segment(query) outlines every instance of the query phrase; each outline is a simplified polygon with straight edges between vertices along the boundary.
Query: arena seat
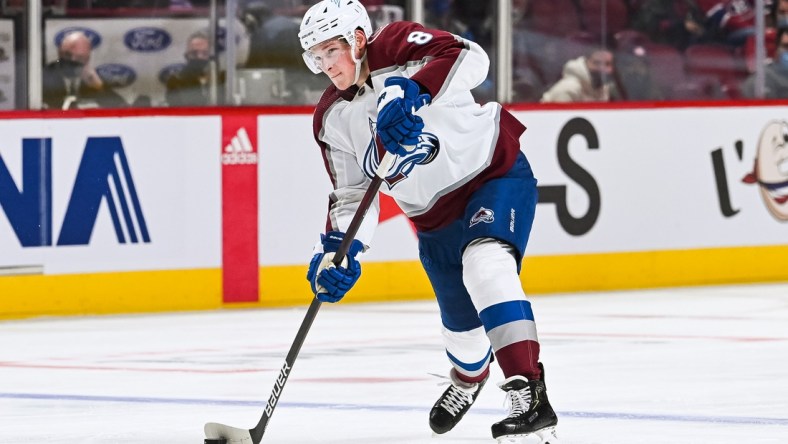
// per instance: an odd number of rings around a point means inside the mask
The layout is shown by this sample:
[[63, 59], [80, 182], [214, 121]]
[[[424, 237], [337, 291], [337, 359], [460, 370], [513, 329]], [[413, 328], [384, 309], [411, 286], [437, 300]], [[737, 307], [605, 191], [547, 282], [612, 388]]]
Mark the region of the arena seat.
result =
[[529, 5], [528, 13], [527, 14], [529, 27], [532, 31], [554, 35], [566, 35], [581, 30], [581, 23], [579, 13], [575, 4], [572, 0], [532, 0]]
[[684, 63], [684, 59], [680, 51], [674, 47], [668, 45], [653, 43], [648, 43], [644, 48], [646, 57], [649, 62], [652, 77], [657, 84], [662, 90], [664, 95], [668, 97], [672, 95], [672, 90], [674, 86], [684, 81], [686, 77]]
[[628, 8], [624, 0], [579, 0], [580, 14], [582, 22], [586, 31], [598, 36], [603, 36], [607, 38], [622, 30], [627, 28], [629, 24]]
[[[755, 35], [749, 35], [743, 48], [743, 54], [745, 61], [747, 71], [751, 73], [755, 71], [755, 65], [756, 61], [755, 57], [756, 45], [756, 40]], [[765, 30], [765, 34], [764, 39], [767, 58], [773, 58], [775, 54], [777, 46], [777, 29], [768, 26]]]
[[616, 50], [629, 52], [636, 47], [640, 46], [644, 47], [651, 43], [649, 37], [643, 32], [632, 29], [623, 29], [613, 34], [613, 43]]
[[724, 99], [726, 97], [721, 84], [717, 77], [710, 75], [688, 75], [685, 79], [671, 87], [668, 98], [674, 100], [698, 100], [703, 101]]
[[711, 75], [715, 76], [722, 82], [728, 81], [732, 79], [741, 79], [746, 75], [746, 71], [743, 61], [737, 58], [734, 54], [732, 50], [725, 46], [713, 44], [696, 44], [688, 47], [685, 51], [685, 62], [687, 73], [693, 75]]

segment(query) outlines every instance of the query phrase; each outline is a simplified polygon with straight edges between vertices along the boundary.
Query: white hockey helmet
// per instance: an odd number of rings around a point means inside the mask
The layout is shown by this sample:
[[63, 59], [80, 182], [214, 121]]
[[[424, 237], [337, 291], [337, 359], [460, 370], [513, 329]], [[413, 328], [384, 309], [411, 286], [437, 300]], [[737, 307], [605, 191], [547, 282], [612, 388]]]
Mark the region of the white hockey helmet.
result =
[[307, 11], [302, 20], [298, 36], [304, 52], [303, 57], [308, 67], [316, 74], [321, 72], [319, 64], [315, 62], [309, 49], [318, 44], [336, 37], [344, 38], [351, 46], [353, 59], [357, 65], [357, 74], [360, 69], [361, 60], [355, 59], [355, 30], [361, 28], [368, 39], [373, 31], [370, 19], [364, 6], [357, 0], [322, 0]]

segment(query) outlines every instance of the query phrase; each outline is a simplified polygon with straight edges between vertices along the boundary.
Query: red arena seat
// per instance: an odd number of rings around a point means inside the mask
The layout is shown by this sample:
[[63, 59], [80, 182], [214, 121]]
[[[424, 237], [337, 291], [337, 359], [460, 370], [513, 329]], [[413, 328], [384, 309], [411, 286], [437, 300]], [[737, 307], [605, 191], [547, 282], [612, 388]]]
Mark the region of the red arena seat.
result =
[[696, 44], [688, 47], [685, 51], [686, 68], [688, 74], [697, 75], [713, 75], [720, 79], [720, 81], [725, 81], [736, 78], [741, 78], [746, 72], [743, 65], [735, 56], [731, 49], [722, 45], [708, 44]]
[[644, 46], [645, 55], [649, 63], [652, 77], [659, 87], [662, 89], [665, 96], [670, 96], [672, 88], [685, 80], [685, 74], [684, 59], [680, 51], [671, 46], [661, 44], [651, 43]]
[[611, 36], [629, 26], [628, 8], [624, 0], [579, 0], [580, 14], [586, 31], [599, 36]]
[[529, 5], [528, 16], [529, 26], [532, 31], [554, 35], [566, 35], [581, 30], [581, 23], [577, 8], [572, 0], [532, 0]]

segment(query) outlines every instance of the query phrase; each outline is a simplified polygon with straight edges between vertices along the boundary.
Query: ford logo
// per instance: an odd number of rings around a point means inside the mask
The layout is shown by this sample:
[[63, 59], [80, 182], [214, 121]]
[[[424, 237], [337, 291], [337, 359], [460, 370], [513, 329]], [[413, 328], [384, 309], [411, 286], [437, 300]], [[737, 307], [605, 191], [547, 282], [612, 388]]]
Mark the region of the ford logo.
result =
[[125, 46], [134, 51], [143, 52], [154, 52], [161, 51], [169, 47], [172, 41], [171, 35], [165, 30], [159, 28], [149, 27], [140, 27], [128, 31], [124, 36], [124, 42]]
[[102, 40], [101, 36], [95, 31], [89, 28], [74, 26], [76, 27], [69, 27], [65, 28], [56, 34], [54, 40], [56, 46], [59, 48], [65, 36], [70, 33], [76, 31], [81, 32], [87, 36], [91, 43], [92, 48], [95, 49], [101, 44]]
[[158, 79], [162, 84], [166, 84], [170, 77], [175, 74], [182, 70], [185, 65], [184, 63], [177, 63], [175, 64], [171, 64], [166, 66], [160, 70], [158, 75]]
[[125, 87], [130, 85], [135, 82], [137, 75], [134, 69], [126, 65], [109, 63], [111, 64], [102, 64], [95, 68], [100, 78], [111, 87]]

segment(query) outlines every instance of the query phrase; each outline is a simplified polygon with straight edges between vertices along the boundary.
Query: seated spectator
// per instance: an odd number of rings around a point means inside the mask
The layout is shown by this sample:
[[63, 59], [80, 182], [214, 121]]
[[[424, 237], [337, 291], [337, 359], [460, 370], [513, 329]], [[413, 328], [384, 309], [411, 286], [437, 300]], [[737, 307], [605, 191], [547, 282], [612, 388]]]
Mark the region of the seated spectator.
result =
[[118, 108], [128, 106], [123, 98], [104, 83], [93, 67], [89, 64], [92, 50], [91, 40], [81, 31], [73, 31], [64, 36], [58, 48], [58, 59], [44, 67], [42, 83], [44, 108], [52, 109]]
[[646, 56], [646, 49], [641, 46], [637, 46], [628, 51], [617, 53], [615, 57], [615, 69], [617, 81], [611, 91], [611, 101], [645, 101], [662, 100], [664, 97], [660, 88], [652, 77], [649, 61]]
[[[209, 38], [206, 32], [199, 31], [194, 33], [188, 38], [186, 51], [184, 55], [186, 62], [184, 66], [167, 79], [166, 86], [165, 99], [169, 106], [205, 106], [211, 104], [209, 91], [210, 49]], [[223, 83], [223, 75], [220, 75], [219, 84]]]
[[[788, 98], [788, 28], [779, 28], [777, 38], [777, 48], [774, 60], [765, 67], [764, 80], [764, 94], [763, 98], [773, 99], [784, 98]], [[751, 74], [743, 83], [741, 89], [742, 96], [749, 98], [758, 98], [755, 93], [755, 74]]]
[[747, 37], [755, 33], [755, 6], [752, 0], [699, 0], [699, 5], [706, 18], [704, 24], [708, 38], [715, 42], [735, 46], [740, 46], [744, 44]]
[[655, 43], [666, 44], [681, 50], [692, 44], [703, 42], [706, 38], [706, 31], [703, 25], [705, 18], [700, 8], [695, 0], [644, 0], [633, 22], [634, 29], [643, 32]]
[[303, 61], [300, 55], [302, 51], [298, 38], [299, 24], [288, 17], [274, 13], [267, 2], [259, 0], [250, 0], [245, 3], [240, 11], [241, 19], [247, 30], [249, 37], [249, 56], [245, 64], [245, 68], [302, 68]]
[[494, 16], [492, 2], [482, 2], [475, 0], [453, 0], [451, 10], [453, 17], [451, 31], [461, 36], [478, 44], [487, 50], [491, 49], [494, 24]]
[[613, 55], [609, 50], [602, 48], [597, 48], [592, 50], [585, 56], [570, 60], [565, 64], [561, 79], [542, 95], [541, 102], [606, 102], [610, 100], [610, 89], [613, 72]]
[[243, 68], [252, 69], [283, 69], [286, 80], [281, 98], [288, 104], [304, 104], [318, 101], [308, 97], [311, 91], [317, 91], [321, 94], [330, 82], [323, 76], [316, 76], [305, 66], [301, 55], [303, 51], [298, 40], [299, 24], [290, 17], [277, 13], [271, 0], [246, 0], [239, 10], [241, 21], [246, 28], [249, 40], [249, 55]]
[[767, 23], [767, 27], [769, 25], [776, 28], [781, 28], [788, 27], [788, 0], [773, 0], [778, 2], [772, 6], [773, 13], [772, 14], [772, 23]]

